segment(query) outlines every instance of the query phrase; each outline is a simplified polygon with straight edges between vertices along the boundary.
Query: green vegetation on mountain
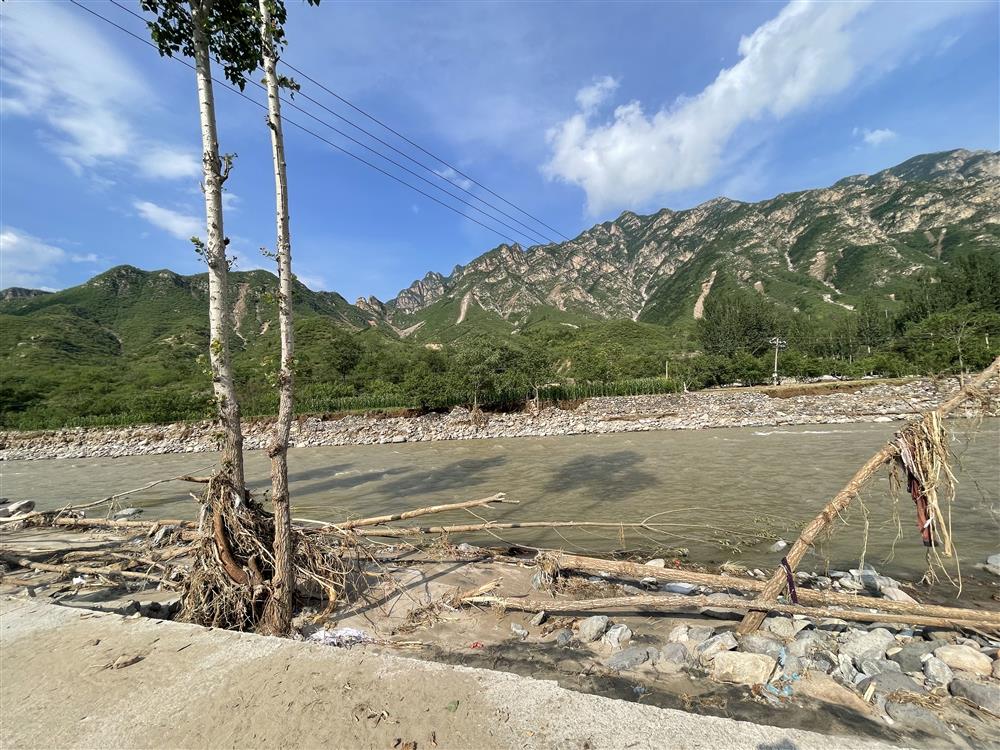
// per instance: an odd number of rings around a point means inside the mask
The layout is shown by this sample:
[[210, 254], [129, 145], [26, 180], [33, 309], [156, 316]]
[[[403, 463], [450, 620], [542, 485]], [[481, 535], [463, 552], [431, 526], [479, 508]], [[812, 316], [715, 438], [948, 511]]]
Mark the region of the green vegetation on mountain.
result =
[[[336, 294], [295, 287], [298, 400], [302, 412], [385, 407], [439, 408], [458, 403], [513, 406], [531, 397], [558, 398], [766, 382], [771, 374], [774, 335], [787, 340], [779, 369], [787, 376], [937, 373], [981, 367], [1000, 349], [1000, 155], [958, 151], [918, 157], [872, 177], [850, 177], [827, 189], [788, 194], [753, 205], [718, 198], [694, 209], [642, 217], [629, 213], [590, 229], [571, 242], [529, 249], [500, 246], [446, 276], [431, 273], [386, 304], [371, 297], [352, 305]], [[13, 288], [0, 293], [0, 425], [8, 428], [206, 418], [211, 412], [205, 277], [118, 266], [75, 288], [49, 294]], [[230, 274], [235, 371], [246, 415], [273, 414], [278, 353], [274, 276], [262, 270]]]

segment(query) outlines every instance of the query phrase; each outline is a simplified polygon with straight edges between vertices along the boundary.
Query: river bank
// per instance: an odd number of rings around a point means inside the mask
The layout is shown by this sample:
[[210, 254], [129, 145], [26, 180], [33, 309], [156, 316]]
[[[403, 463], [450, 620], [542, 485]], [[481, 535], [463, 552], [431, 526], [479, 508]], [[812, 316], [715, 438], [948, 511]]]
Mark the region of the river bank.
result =
[[[736, 636], [740, 612], [699, 603], [699, 593], [723, 599], [730, 595], [701, 586], [565, 572], [551, 590], [537, 580], [530, 556], [504, 563], [471, 546], [380, 547], [381, 563], [367, 562], [334, 612], [323, 602], [304, 600], [296, 615], [292, 639], [265, 638], [172, 622], [179, 604], [181, 571], [190, 563], [166, 537], [160, 545], [103, 531], [84, 532], [31, 527], [2, 534], [2, 548], [9, 557], [98, 559], [109, 554], [143, 554], [178, 572], [161, 571], [166, 586], [79, 571], [31, 570], [7, 560], [0, 582], [0, 626], [6, 679], [0, 682], [3, 746], [271, 746], [400, 747], [397, 738], [416, 747], [674, 747], [713, 748], [902, 746], [928, 748], [1000, 747], [1000, 732], [993, 715], [1000, 699], [999, 641], [992, 632], [845, 619], [772, 615], [757, 634]], [[617, 606], [567, 612], [560, 602], [659, 592], [693, 601], [668, 611]], [[500, 596], [544, 600], [550, 614], [457, 604], [458, 593], [486, 589]], [[878, 606], [889, 597], [886, 585], [920, 595], [920, 587], [862, 570], [835, 574], [870, 587], [856, 593], [859, 602]], [[800, 590], [829, 590], [829, 582], [804, 573], [797, 576]], [[683, 578], [682, 569], [653, 560], [649, 569]], [[206, 717], [179, 724], [173, 717]]]
[[[300, 418], [292, 429], [291, 442], [296, 447], [387, 444], [476, 439], [555, 436], [736, 427], [754, 427], [889, 422], [908, 418], [934, 407], [958, 389], [957, 378], [937, 380], [920, 379], [903, 382], [823, 384], [782, 388], [714, 390], [668, 395], [594, 398], [569, 407], [546, 407], [537, 414], [531, 412], [487, 414], [475, 421], [467, 409], [457, 408], [448, 413], [431, 413], [415, 416], [371, 414]], [[209, 452], [219, 449], [219, 428], [212, 422], [108, 428], [82, 428], [25, 432], [9, 431], [0, 433], [0, 461], [63, 458], [89, 458]], [[270, 438], [271, 424], [266, 420], [249, 420], [244, 424], [245, 449], [264, 449]], [[991, 383], [987, 416], [1000, 415], [1000, 389], [997, 381]]]

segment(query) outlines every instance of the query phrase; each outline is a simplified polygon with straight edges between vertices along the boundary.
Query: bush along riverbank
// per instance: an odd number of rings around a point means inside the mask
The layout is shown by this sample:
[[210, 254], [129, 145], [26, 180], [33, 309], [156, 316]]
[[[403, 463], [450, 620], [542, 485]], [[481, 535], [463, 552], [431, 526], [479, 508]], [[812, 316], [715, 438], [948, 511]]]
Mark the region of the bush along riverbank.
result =
[[[523, 412], [475, 415], [460, 407], [445, 413], [433, 412], [416, 416], [394, 416], [376, 413], [302, 418], [292, 428], [292, 446], [360, 445], [444, 440], [598, 434], [640, 431], [729, 427], [888, 422], [912, 416], [932, 408], [957, 390], [959, 380], [951, 378], [937, 381], [923, 379], [900, 383], [856, 384], [849, 386], [722, 390], [648, 396], [595, 398], [562, 407], [549, 406], [536, 413], [530, 407]], [[0, 460], [104, 457], [213, 451], [217, 448], [220, 435], [217, 425], [210, 422], [111, 428], [83, 428], [26, 432], [8, 431], [0, 434]], [[269, 438], [270, 422], [259, 420], [245, 423], [246, 448], [263, 450]], [[988, 388], [986, 415], [1000, 416], [1000, 384], [995, 379]]]

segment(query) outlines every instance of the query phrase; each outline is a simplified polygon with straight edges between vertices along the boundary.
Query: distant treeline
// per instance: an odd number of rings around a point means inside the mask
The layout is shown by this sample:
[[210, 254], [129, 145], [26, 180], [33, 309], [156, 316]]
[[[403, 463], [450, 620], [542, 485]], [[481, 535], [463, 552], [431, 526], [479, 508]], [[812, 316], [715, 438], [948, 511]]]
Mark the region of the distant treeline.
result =
[[[955, 260], [943, 274], [919, 276], [898, 300], [874, 292], [862, 298], [853, 311], [820, 320], [775, 304], [763, 294], [733, 285], [713, 291], [695, 328], [684, 338], [661, 326], [623, 321], [598, 322], [578, 327], [547, 322], [527, 327], [516, 335], [474, 332], [448, 345], [425, 345], [391, 338], [373, 330], [353, 333], [318, 317], [297, 319], [297, 397], [299, 413], [392, 408], [436, 409], [460, 405], [510, 409], [532, 400], [565, 400], [601, 395], [627, 395], [740, 384], [764, 384], [771, 380], [775, 336], [787, 343], [779, 353], [779, 374], [785, 378], [885, 376], [947, 373], [979, 370], [1000, 353], [1000, 256], [979, 252]], [[3, 427], [27, 429], [73, 425], [125, 424], [200, 419], [212, 414], [210, 389], [202, 355], [150, 352], [132, 369], [60, 366], [12, 377], [6, 372], [0, 387], [0, 418]], [[254, 417], [274, 413], [277, 401], [273, 386], [276, 352], [254, 349], [235, 357], [244, 414]]]

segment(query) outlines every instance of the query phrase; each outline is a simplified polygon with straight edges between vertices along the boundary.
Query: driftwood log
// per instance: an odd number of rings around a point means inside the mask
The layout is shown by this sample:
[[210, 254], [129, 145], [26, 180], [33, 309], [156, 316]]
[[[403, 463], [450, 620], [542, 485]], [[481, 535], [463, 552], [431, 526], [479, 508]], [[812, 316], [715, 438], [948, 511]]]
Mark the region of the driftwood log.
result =
[[[785, 557], [790, 569], [794, 571], [808, 550], [819, 536], [851, 503], [862, 487], [880, 468], [898, 455], [898, 449], [894, 441], [890, 441], [877, 452], [860, 468], [843, 488], [804, 529]], [[741, 623], [738, 632], [747, 633], [758, 629], [763, 621], [765, 612], [785, 589], [787, 582], [785, 570], [779, 567], [772, 575], [757, 600], [757, 607], [748, 612]], [[1000, 356], [992, 364], [965, 384], [960, 390], [931, 413], [938, 417], [944, 417], [974, 395], [976, 391], [1000, 373]]]
[[[545, 560], [564, 570], [573, 570], [593, 574], [610, 574], [620, 579], [635, 580], [653, 578], [659, 581], [688, 583], [719, 589], [735, 589], [750, 592], [760, 592], [765, 590], [766, 582], [755, 579], [657, 567], [622, 561], [613, 561], [561, 553], [546, 553]], [[886, 600], [849, 594], [797, 588], [798, 597], [804, 604], [845, 607], [862, 607], [902, 615], [925, 615], [941, 619], [968, 619], [973, 616], [980, 621], [992, 623], [993, 627], [1000, 628], [1000, 612], [974, 611], [969, 609]], [[682, 595], [677, 601], [692, 601], [694, 597]], [[792, 607], [792, 611], [805, 613], [804, 609], [799, 610]], [[725, 606], [711, 604], [707, 606]]]
[[[627, 610], [671, 611], [703, 607], [748, 611], [760, 603], [734, 597], [725, 599], [682, 595], [651, 594], [634, 596], [562, 601], [555, 600], [537, 601], [525, 599], [488, 596], [470, 596], [462, 600], [466, 604], [489, 605], [512, 610], [532, 612], [566, 613], [613, 609]], [[965, 618], [951, 617], [947, 618], [918, 614], [907, 615], [835, 608], [807, 607], [798, 605], [772, 604], [768, 610], [790, 615], [799, 614], [815, 619], [832, 618], [862, 622], [884, 622], [952, 628], [965, 627], [1000, 632], [1000, 623], [983, 619], [980, 612], [964, 609]]]
[[363, 527], [374, 526], [436, 513], [486, 506], [496, 503], [509, 504], [519, 504], [518, 500], [508, 499], [505, 493], [499, 492], [487, 497], [476, 500], [430, 506], [398, 513], [360, 519], [356, 519], [338, 523], [331, 523], [301, 519], [293, 519], [303, 522], [316, 523], [321, 525], [321, 530], [335, 532], [348, 530]]
[[388, 527], [365, 529], [359, 533], [368, 536], [394, 538], [424, 535], [484, 532], [499, 530], [534, 528], [603, 528], [623, 530], [642, 529], [655, 532], [677, 524], [649, 522], [636, 522], [632, 523], [587, 521], [538, 521], [504, 522], [488, 521], [474, 524], [458, 524], [442, 526], [422, 526]]

